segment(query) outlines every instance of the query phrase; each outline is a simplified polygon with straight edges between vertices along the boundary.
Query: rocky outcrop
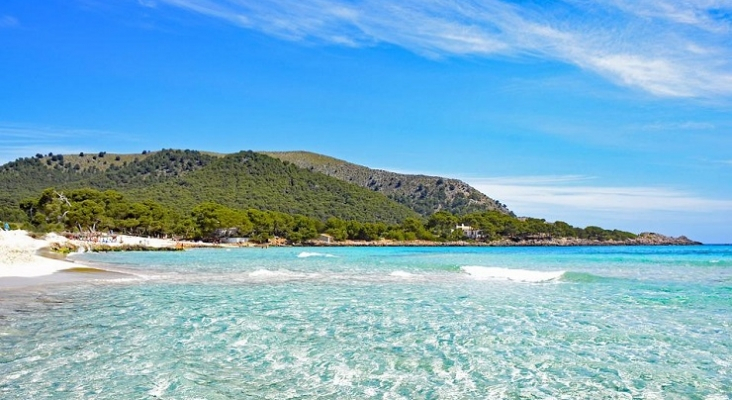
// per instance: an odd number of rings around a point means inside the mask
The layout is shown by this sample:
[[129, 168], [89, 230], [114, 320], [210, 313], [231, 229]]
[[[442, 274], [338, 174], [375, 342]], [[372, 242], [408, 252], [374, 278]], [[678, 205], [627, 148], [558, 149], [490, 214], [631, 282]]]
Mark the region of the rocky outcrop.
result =
[[342, 180], [382, 194], [395, 201], [408, 207], [423, 216], [428, 216], [438, 211], [444, 210], [456, 214], [464, 214], [472, 212], [497, 211], [509, 215], [513, 215], [506, 205], [489, 197], [461, 180], [435, 176], [403, 174], [361, 166], [320, 154], [300, 151], [301, 152], [263, 152], [267, 155], [309, 170]]
[[536, 239], [512, 240], [509, 239], [496, 241], [486, 243], [486, 245], [493, 246], [591, 246], [627, 246], [650, 245], [671, 245], [675, 246], [684, 245], [700, 245], [703, 243], [691, 240], [684, 236], [676, 237], [670, 237], [655, 233], [644, 232], [633, 238], [618, 240], [604, 240], [575, 238], [571, 237]]
[[633, 243], [628, 244], [649, 245], [699, 245], [703, 243], [694, 241], [685, 236], [673, 237], [666, 236], [656, 233], [645, 232], [640, 234], [634, 239], [630, 239]]
[[322, 246], [327, 247], [338, 246], [437, 246], [468, 247], [472, 246], [481, 247], [518, 247], [522, 246], [551, 247], [592, 246], [642, 246], [646, 245], [661, 246], [701, 245], [702, 243], [691, 240], [684, 236], [676, 237], [670, 237], [654, 233], [642, 233], [635, 238], [622, 240], [599, 240], [574, 238], [570, 237], [514, 240], [507, 239], [485, 242], [465, 241], [443, 242], [419, 240], [407, 241], [382, 240], [374, 241], [347, 241], [326, 243], [318, 241], [305, 242], [305, 246]]

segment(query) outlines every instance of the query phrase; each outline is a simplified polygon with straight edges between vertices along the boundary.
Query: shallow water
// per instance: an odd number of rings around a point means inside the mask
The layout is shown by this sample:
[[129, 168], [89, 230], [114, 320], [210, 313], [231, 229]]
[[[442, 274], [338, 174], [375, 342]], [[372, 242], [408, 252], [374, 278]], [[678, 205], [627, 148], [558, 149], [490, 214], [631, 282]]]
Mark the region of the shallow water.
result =
[[90, 254], [78, 256], [84, 263], [125, 274], [0, 292], [0, 397], [4, 399], [55, 398], [143, 399], [316, 398], [442, 399], [491, 398], [728, 399], [732, 389], [732, 246], [698, 246], [688, 247], [477, 248], [327, 248], [213, 249], [182, 252]]

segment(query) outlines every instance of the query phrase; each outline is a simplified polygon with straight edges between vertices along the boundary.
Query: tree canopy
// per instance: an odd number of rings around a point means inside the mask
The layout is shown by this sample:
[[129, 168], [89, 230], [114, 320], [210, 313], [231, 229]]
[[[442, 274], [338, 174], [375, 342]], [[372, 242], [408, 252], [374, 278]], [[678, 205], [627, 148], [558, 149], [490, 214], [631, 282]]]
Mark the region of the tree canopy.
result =
[[442, 241], [469, 240], [457, 225], [469, 225], [480, 232], [480, 236], [470, 239], [479, 241], [547, 239], [565, 237], [595, 240], [621, 240], [636, 237], [631, 233], [594, 227], [577, 228], [560, 221], [552, 223], [532, 218], [518, 218], [495, 211], [469, 214], [460, 216], [446, 211], [439, 211], [428, 218], [408, 217], [398, 223], [368, 222], [331, 217], [324, 220], [300, 214], [290, 214], [272, 210], [234, 208], [212, 201], [201, 202], [189, 210], [172, 208], [152, 200], [135, 201], [114, 190], [79, 189], [63, 191], [50, 188], [43, 191], [40, 196], [22, 201], [20, 205], [25, 221], [35, 229], [80, 232], [113, 232], [144, 236], [172, 236], [189, 239], [219, 240], [226, 237], [248, 237], [260, 243], [274, 237], [284, 238], [292, 243], [303, 243], [316, 238], [320, 234], [328, 234], [336, 241], [352, 240], [373, 241], [380, 239]]

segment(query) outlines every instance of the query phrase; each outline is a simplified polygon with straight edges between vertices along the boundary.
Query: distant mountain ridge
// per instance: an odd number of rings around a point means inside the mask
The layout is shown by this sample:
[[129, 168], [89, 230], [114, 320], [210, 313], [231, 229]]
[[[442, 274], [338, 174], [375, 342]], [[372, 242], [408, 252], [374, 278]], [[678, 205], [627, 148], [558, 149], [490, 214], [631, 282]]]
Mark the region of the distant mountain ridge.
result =
[[346, 181], [382, 194], [397, 202], [406, 206], [425, 217], [441, 210], [448, 211], [454, 214], [464, 214], [483, 211], [498, 211], [506, 214], [513, 215], [507, 206], [491, 198], [464, 182], [456, 179], [434, 176], [402, 174], [383, 170], [369, 168], [324, 155], [302, 151], [261, 153], [283, 160], [304, 168]]

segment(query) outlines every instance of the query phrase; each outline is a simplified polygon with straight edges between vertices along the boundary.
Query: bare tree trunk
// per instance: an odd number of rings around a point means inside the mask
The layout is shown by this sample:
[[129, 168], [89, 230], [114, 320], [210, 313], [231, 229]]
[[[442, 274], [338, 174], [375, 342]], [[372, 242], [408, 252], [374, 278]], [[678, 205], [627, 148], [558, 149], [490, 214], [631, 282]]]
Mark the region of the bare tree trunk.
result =
[[67, 197], [62, 193], [55, 191], [53, 192], [58, 196], [60, 200], [64, 201], [70, 208], [71, 206], [71, 204]]

